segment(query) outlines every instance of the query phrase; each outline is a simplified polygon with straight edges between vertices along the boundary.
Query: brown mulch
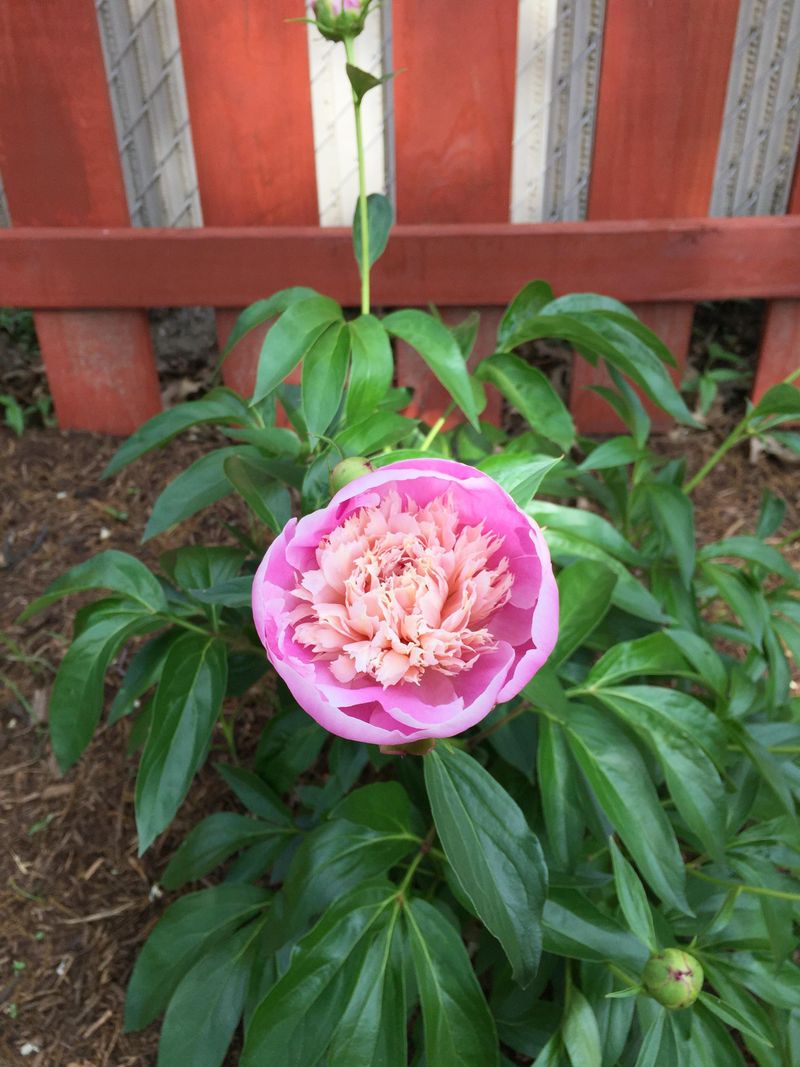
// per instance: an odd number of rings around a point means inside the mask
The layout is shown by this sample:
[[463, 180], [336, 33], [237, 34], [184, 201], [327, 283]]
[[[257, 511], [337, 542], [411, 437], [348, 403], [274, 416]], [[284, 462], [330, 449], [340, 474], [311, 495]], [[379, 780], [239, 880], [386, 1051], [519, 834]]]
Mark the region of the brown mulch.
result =
[[[32, 1064], [36, 1067], [153, 1067], [158, 1028], [134, 1036], [121, 1033], [124, 992], [137, 949], [166, 905], [157, 888], [158, 876], [184, 831], [206, 813], [231, 803], [225, 788], [210, 769], [202, 772], [170, 833], [139, 859], [132, 810], [135, 761], [126, 756], [126, 724], [102, 730], [78, 766], [62, 779], [47, 748], [45, 723], [48, 689], [67, 641], [76, 602], [57, 604], [23, 626], [14, 621], [24, 606], [66, 568], [108, 546], [132, 552], [153, 564], [163, 549], [188, 542], [219, 543], [230, 540], [222, 521], [243, 521], [238, 503], [226, 500], [172, 533], [143, 546], [138, 541], [154, 498], [167, 481], [208, 449], [208, 434], [186, 435], [178, 445], [142, 459], [107, 482], [100, 475], [116, 444], [105, 437], [32, 429], [19, 439], [0, 429], [0, 675], [6, 675], [6, 688], [0, 691], [0, 829], [7, 847], [0, 858], [0, 1065]], [[797, 468], [762, 454], [754, 466], [743, 449], [725, 458], [697, 495], [698, 525], [702, 541], [753, 530], [763, 489], [767, 486], [790, 501], [788, 515], [778, 537], [800, 526], [800, 479]], [[719, 442], [717, 431], [698, 436], [679, 433], [658, 442], [663, 454], [687, 456], [695, 469]], [[245, 708], [244, 732], [255, 734], [265, 711], [258, 693]], [[122, 674], [123, 664], [112, 669], [112, 684]]]

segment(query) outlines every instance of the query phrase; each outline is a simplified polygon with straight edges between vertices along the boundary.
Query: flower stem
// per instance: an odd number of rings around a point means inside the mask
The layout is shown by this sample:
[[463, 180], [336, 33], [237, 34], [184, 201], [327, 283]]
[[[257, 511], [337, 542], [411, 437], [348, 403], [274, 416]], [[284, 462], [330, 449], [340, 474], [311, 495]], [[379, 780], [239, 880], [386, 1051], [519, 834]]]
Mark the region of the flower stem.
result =
[[707, 874], [687, 864], [686, 871], [694, 877], [725, 888], [738, 890], [742, 892], [796, 902], [800, 902], [800, 894], [786, 890], [778, 890], [767, 887], [744, 884], [725, 879], [721, 879]]
[[451, 402], [445, 410], [441, 417], [436, 421], [420, 446], [420, 451], [427, 451], [430, 446], [444, 426], [447, 419], [455, 407], [455, 403]]
[[[370, 265], [368, 215], [366, 187], [366, 169], [362, 122], [361, 103], [354, 88], [353, 96], [358, 164], [359, 192], [359, 210], [361, 234], [361, 260], [360, 264], [361, 280], [361, 313], [367, 315], [370, 311]], [[355, 67], [355, 59], [353, 38], [345, 35], [344, 42], [347, 63]]]
[[708, 460], [684, 487], [686, 493], [690, 494], [704, 479], [723, 457], [746, 435], [750, 416], [746, 414]]
[[418, 866], [429, 852], [436, 835], [435, 827], [431, 827], [426, 836], [421, 842], [419, 850], [411, 862], [398, 888], [397, 897], [404, 897]]

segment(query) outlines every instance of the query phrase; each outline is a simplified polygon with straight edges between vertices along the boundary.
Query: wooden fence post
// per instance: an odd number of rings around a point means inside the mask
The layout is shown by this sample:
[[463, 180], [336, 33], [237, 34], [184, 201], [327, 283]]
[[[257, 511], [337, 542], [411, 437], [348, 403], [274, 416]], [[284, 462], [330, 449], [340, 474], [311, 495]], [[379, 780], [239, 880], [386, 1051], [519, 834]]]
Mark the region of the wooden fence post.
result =
[[[284, 20], [305, 15], [304, 0], [272, 0], [268, 3], [234, 0], [180, 0], [176, 3], [204, 226], [319, 225], [311, 113], [306, 26]], [[226, 384], [248, 396], [254, 387], [257, 361], [265, 330], [260, 328], [239, 344], [223, 368]], [[217, 309], [217, 335], [222, 349], [238, 313], [238, 309]]]
[[[0, 166], [14, 226], [128, 226], [129, 218], [93, 0], [50, 0], [46, 3], [10, 0], [0, 7]], [[60, 426], [118, 434], [129, 433], [160, 409], [161, 403], [147, 316], [144, 311], [34, 311], [35, 326]]]
[[[607, 0], [593, 163], [590, 182], [588, 219], [678, 218], [704, 216], [708, 213], [740, 0], [661, 0]], [[617, 432], [621, 424], [609, 407], [586, 387], [607, 381], [603, 371], [575, 359], [570, 406], [580, 430], [602, 433]], [[687, 353], [694, 311], [692, 303], [642, 304], [633, 309], [664, 341], [676, 357], [681, 372]], [[671, 418], [655, 410], [654, 425], [671, 425]]]
[[[800, 300], [774, 300], [768, 304], [760, 347], [752, 398], [757, 402], [764, 393], [800, 367]], [[789, 214], [800, 214], [800, 160], [795, 164], [795, 172], [788, 210]]]
[[[483, 7], [478, 18], [459, 0], [403, 0], [393, 6], [394, 67], [403, 71], [395, 81], [395, 101], [398, 222], [408, 223], [507, 222], [509, 218], [516, 56], [517, 0], [499, 0]], [[435, 421], [448, 401], [447, 394], [423, 367], [418, 357], [404, 344], [397, 345], [398, 384], [415, 386], [415, 397], [410, 413], [429, 422]], [[473, 360], [490, 355], [501, 311], [493, 307], [478, 307], [482, 320]], [[483, 418], [497, 422], [500, 414], [499, 397], [490, 389], [491, 398]], [[472, 308], [446, 308], [447, 321], [461, 320]]]

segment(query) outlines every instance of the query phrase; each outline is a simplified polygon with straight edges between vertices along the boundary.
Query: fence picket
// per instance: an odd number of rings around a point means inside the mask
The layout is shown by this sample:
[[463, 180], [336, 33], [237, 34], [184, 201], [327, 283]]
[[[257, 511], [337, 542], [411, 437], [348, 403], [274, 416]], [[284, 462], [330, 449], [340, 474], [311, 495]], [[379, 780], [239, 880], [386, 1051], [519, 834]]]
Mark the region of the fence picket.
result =
[[[705, 0], [700, 11], [695, 0], [659, 0], [644, 5], [640, 0], [607, 0], [595, 144], [589, 196], [588, 219], [681, 218], [708, 215], [731, 56], [739, 7], [739, 0]], [[621, 425], [609, 407], [586, 387], [606, 380], [601, 371], [575, 361], [570, 405], [578, 427], [593, 432], [615, 432]], [[694, 309], [692, 304], [681, 303], [640, 306], [636, 309], [646, 323], [659, 333], [682, 367], [687, 353]], [[655, 424], [665, 423], [657, 412]]]
[[[12, 221], [15, 226], [128, 226], [129, 219], [94, 6], [86, 0], [51, 0], [46, 4], [12, 2], [0, 8], [0, 164]], [[59, 423], [63, 427], [122, 434], [130, 432], [162, 407], [147, 317], [145, 311], [34, 311], [34, 320]]]
[[[304, 0], [273, 0], [269, 4], [238, 0], [176, 0], [185, 76], [204, 224], [208, 226], [268, 226], [318, 225], [318, 214], [311, 116], [306, 27], [285, 21], [305, 16]], [[246, 395], [252, 392], [258, 355], [265, 330], [256, 330], [239, 344], [224, 366], [226, 383]], [[224, 308], [216, 310], [218, 337], [222, 348], [238, 314], [238, 309]]]

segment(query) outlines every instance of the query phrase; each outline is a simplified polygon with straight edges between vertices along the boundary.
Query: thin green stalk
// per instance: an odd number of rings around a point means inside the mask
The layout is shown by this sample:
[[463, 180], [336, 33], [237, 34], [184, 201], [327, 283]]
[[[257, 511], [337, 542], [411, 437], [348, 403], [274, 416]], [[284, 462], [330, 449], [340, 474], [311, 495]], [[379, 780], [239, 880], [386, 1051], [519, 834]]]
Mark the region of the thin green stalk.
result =
[[441, 417], [436, 421], [420, 446], [420, 451], [427, 451], [430, 446], [444, 426], [447, 419], [453, 411], [455, 407], [455, 403], [451, 402], [445, 410]]
[[728, 436], [708, 460], [685, 486], [685, 491], [688, 495], [697, 487], [717, 464], [731, 449], [737, 445], [747, 433], [750, 414], [746, 414], [734, 428]]
[[[361, 108], [361, 103], [353, 89], [359, 185], [359, 211], [361, 230], [361, 313], [367, 315], [370, 311], [370, 266], [368, 216], [366, 186], [366, 171]], [[352, 37], [344, 37], [344, 44], [347, 61], [351, 66], [355, 66], [354, 42]]]
[[688, 865], [686, 869], [692, 876], [724, 888], [737, 890], [741, 892], [795, 902], [800, 902], [800, 893], [794, 893], [790, 891], [772, 889], [767, 887], [744, 884], [711, 876]]
[[425, 857], [430, 853], [432, 843], [436, 835], [435, 827], [431, 827], [420, 845], [419, 850], [411, 862], [399, 887], [396, 895], [402, 899], [405, 895], [407, 890], [419, 865]]
[[530, 710], [524, 703], [504, 716], [499, 720], [478, 733], [467, 740], [467, 747], [472, 747], [509, 723], [525, 712]]

